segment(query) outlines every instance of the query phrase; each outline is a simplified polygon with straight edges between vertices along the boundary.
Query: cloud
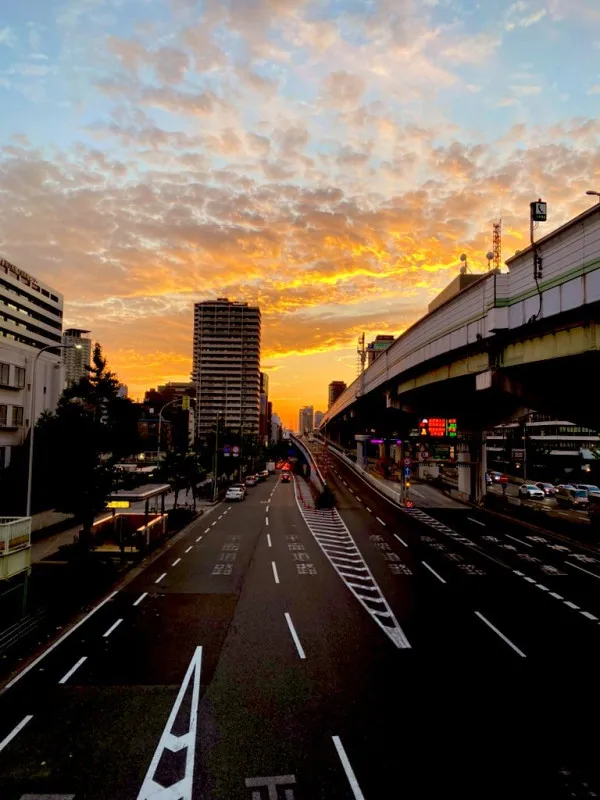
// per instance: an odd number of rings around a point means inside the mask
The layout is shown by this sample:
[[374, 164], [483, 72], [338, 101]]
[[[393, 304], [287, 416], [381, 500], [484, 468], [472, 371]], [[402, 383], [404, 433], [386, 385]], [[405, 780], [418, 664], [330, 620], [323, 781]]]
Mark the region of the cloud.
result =
[[337, 108], [343, 109], [355, 107], [359, 102], [366, 89], [366, 84], [365, 80], [357, 75], [353, 75], [345, 71], [338, 71], [332, 73], [325, 78], [322, 83], [323, 101], [331, 104]]
[[17, 38], [15, 34], [11, 28], [6, 26], [0, 29], [0, 46], [5, 46], [10, 48], [14, 48], [17, 43]]
[[540, 94], [542, 90], [542, 87], [537, 85], [528, 85], [523, 84], [519, 85], [513, 85], [510, 87], [514, 94], [521, 97], [525, 97], [534, 96]]

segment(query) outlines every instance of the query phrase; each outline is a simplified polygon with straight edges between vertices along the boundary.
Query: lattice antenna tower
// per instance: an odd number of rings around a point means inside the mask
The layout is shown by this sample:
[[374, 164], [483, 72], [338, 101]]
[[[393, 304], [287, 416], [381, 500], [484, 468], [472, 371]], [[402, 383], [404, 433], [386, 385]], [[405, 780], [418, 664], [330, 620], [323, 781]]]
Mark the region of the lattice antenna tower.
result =
[[502, 221], [500, 218], [498, 221], [493, 223], [493, 263], [494, 269], [500, 269], [502, 261]]

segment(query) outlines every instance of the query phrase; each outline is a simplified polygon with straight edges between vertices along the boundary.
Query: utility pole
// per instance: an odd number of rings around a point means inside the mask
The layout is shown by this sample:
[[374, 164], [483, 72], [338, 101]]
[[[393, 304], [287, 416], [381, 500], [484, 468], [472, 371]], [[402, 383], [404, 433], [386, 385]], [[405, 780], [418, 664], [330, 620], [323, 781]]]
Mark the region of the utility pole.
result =
[[217, 494], [217, 481], [218, 459], [218, 445], [219, 423], [220, 412], [217, 411], [216, 416], [215, 443], [214, 460], [213, 471], [214, 479], [213, 498], [213, 502], [216, 502]]
[[502, 235], [502, 221], [500, 218], [498, 221], [493, 223], [493, 246], [492, 250], [493, 258], [493, 263], [494, 269], [500, 270], [502, 257], [502, 247], [501, 243]]
[[357, 349], [358, 359], [357, 368], [359, 373], [360, 383], [359, 396], [364, 395], [364, 375], [366, 359], [365, 336], [364, 331], [359, 338]]

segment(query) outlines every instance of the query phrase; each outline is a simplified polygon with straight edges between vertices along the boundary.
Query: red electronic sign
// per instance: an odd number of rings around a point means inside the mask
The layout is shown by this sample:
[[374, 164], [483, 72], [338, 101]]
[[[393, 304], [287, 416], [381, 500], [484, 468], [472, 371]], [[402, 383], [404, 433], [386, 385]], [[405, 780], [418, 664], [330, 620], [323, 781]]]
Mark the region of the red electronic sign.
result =
[[457, 422], [455, 418], [450, 419], [440, 418], [429, 418], [420, 420], [419, 427], [419, 436], [443, 437], [447, 436], [452, 437], [457, 437]]

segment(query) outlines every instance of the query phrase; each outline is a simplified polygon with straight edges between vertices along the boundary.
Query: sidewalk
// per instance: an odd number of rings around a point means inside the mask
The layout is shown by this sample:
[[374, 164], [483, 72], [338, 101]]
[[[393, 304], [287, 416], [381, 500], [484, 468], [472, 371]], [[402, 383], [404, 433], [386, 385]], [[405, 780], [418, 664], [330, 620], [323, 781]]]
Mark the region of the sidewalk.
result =
[[[419, 482], [415, 482], [415, 478], [411, 478], [411, 484], [408, 497], [413, 501], [416, 507], [425, 508], [435, 508], [464, 509], [467, 505], [450, 497], [438, 488], [427, 483]], [[384, 478], [375, 470], [368, 466], [367, 471], [369, 475], [386, 486], [389, 489], [393, 491], [400, 497], [400, 484], [396, 481], [392, 481]]]

